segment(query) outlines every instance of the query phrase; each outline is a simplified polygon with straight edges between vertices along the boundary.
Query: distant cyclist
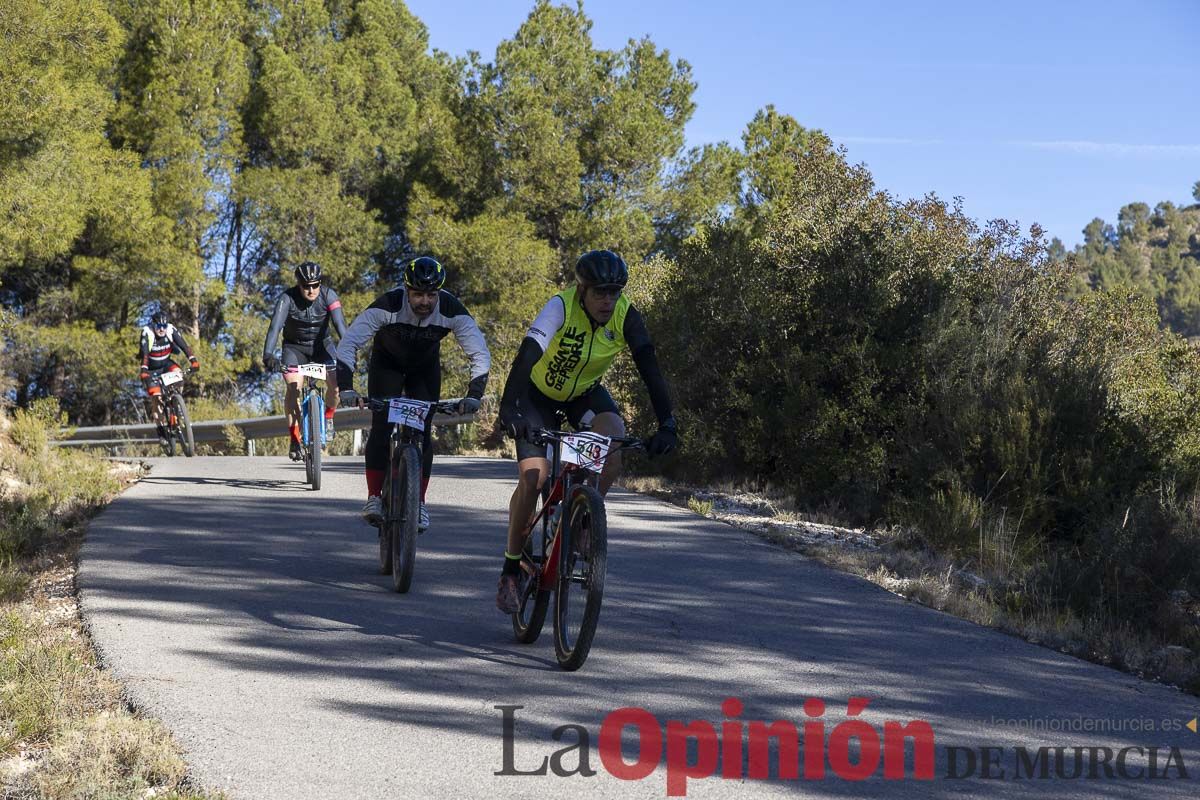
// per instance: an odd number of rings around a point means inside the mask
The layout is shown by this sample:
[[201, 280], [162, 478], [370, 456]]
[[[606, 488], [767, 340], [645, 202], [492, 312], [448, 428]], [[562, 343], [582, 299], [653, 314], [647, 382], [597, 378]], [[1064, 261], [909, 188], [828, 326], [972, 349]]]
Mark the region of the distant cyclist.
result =
[[[325, 410], [327, 435], [332, 435], [333, 416], [338, 402], [338, 386], [333, 374], [336, 350], [332, 339], [331, 324], [340, 339], [344, 337], [347, 329], [339, 298], [332, 288], [323, 285], [322, 269], [319, 264], [308, 261], [297, 266], [294, 272], [297, 284], [286, 291], [277, 299], [264, 346], [263, 361], [265, 367], [272, 371], [285, 367], [285, 410], [288, 420], [290, 439], [289, 456], [295, 461], [302, 457], [300, 422], [302, 417], [299, 402], [300, 390], [303, 380], [296, 367], [301, 364], [315, 363], [326, 365], [326, 403]], [[283, 339], [281, 361], [277, 361], [274, 353], [275, 343], [281, 332]]]
[[[467, 414], [478, 410], [487, 382], [491, 359], [484, 337], [463, 303], [442, 287], [447, 276], [444, 267], [433, 257], [411, 259], [404, 271], [404, 285], [382, 295], [355, 319], [337, 349], [338, 381], [345, 403], [357, 399], [352, 383], [357, 353], [373, 340], [368, 377], [368, 392], [371, 397], [397, 397], [402, 395], [418, 400], [439, 401], [441, 384], [440, 341], [451, 332], [470, 360], [470, 379], [466, 396], [459, 402], [457, 412]], [[365, 471], [368, 497], [361, 516], [371, 525], [382, 525], [383, 514], [380, 496], [389, 456], [390, 427], [385, 409], [375, 411], [365, 450]], [[425, 434], [420, 495], [419, 530], [429, 529], [430, 521], [425, 502], [433, 458], [431, 435]]]
[[139, 347], [140, 369], [139, 376], [148, 394], [153, 400], [150, 404], [152, 419], [156, 427], [159, 438], [165, 443], [167, 434], [161, 415], [161, 404], [154, 400], [161, 392], [161, 387], [154, 379], [163, 373], [181, 370], [180, 366], [170, 357], [174, 354], [182, 353], [188, 358], [192, 372], [200, 369], [199, 361], [180, 333], [170, 322], [166, 312], [159, 310], [153, 314], [149, 323], [141, 330]]
[[[624, 420], [601, 379], [617, 354], [627, 347], [647, 390], [660, 427], [646, 446], [652, 456], [669, 452], [676, 444], [676, 428], [669, 391], [642, 316], [623, 293], [628, 277], [628, 268], [620, 256], [610, 250], [593, 250], [582, 255], [575, 264], [576, 285], [551, 297], [531, 325], [519, 349], [506, 382], [500, 406], [500, 423], [516, 441], [519, 481], [510, 501], [507, 545], [497, 596], [497, 607], [505, 613], [515, 613], [519, 606], [520, 561], [524, 538], [540, 487], [548, 477], [550, 466], [545, 446], [530, 443], [528, 433], [539, 428], [554, 428], [561, 413], [575, 429], [588, 423], [593, 431], [608, 436], [625, 436]], [[600, 479], [600, 492], [606, 493], [620, 472], [620, 456], [616, 453], [609, 455]]]

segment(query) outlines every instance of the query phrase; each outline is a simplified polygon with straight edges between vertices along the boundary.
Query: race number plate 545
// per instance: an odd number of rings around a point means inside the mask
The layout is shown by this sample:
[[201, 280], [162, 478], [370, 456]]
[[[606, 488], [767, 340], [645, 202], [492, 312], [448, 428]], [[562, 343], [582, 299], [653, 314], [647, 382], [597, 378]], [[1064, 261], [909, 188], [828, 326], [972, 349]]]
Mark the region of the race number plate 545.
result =
[[164, 386], [169, 386], [183, 381], [183, 377], [180, 371], [174, 370], [162, 373], [159, 377]]
[[427, 417], [430, 411], [431, 403], [407, 398], [393, 398], [390, 402], [388, 414], [389, 423], [405, 425], [416, 430], [424, 431]]
[[562, 460], [567, 463], [571, 463], [592, 471], [598, 472], [602, 471], [611, 445], [611, 438], [591, 432], [583, 432], [562, 437]]

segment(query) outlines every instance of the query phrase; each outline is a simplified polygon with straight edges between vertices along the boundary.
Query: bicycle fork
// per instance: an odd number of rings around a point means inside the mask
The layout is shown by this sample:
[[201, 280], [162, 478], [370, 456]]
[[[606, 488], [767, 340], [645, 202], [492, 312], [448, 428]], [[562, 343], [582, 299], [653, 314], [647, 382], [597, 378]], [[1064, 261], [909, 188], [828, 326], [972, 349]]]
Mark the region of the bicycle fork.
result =
[[307, 447], [312, 447], [309, 421], [310, 417], [309, 410], [309, 399], [315, 392], [317, 397], [320, 429], [320, 444], [323, 448], [326, 444], [326, 428], [324, 416], [325, 410], [324, 398], [319, 390], [311, 387], [305, 394], [300, 403], [301, 416], [300, 421], [302, 444]]

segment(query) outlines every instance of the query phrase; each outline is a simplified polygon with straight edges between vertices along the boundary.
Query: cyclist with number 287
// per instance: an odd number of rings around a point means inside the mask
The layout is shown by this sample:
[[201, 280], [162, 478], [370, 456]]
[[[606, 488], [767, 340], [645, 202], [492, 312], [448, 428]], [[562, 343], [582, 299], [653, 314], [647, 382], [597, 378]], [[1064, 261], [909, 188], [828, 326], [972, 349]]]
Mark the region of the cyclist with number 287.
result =
[[[340, 339], [346, 335], [346, 326], [339, 299], [333, 288], [323, 285], [322, 266], [313, 262], [303, 262], [296, 267], [294, 272], [297, 284], [280, 295], [276, 301], [263, 352], [263, 364], [271, 372], [285, 366], [285, 406], [290, 436], [289, 455], [294, 462], [302, 457], [300, 422], [302, 417], [299, 397], [303, 378], [295, 368], [302, 364], [314, 363], [325, 364], [331, 372], [335, 364], [331, 325]], [[332, 418], [338, 402], [337, 384], [327, 372], [327, 382], [325, 411], [327, 436], [332, 436]], [[274, 346], [282, 331], [282, 363], [275, 357]]]
[[[440, 343], [451, 332], [471, 363], [471, 376], [466, 395], [455, 408], [460, 415], [477, 412], [486, 387], [491, 359], [484, 337], [468, 310], [454, 295], [443, 289], [447, 271], [436, 259], [426, 256], [411, 260], [404, 269], [403, 285], [382, 295], [355, 319], [337, 348], [337, 382], [345, 405], [358, 400], [352, 384], [357, 353], [373, 340], [368, 376], [368, 393], [371, 398], [400, 397], [432, 402], [438, 402], [441, 386]], [[382, 525], [383, 518], [381, 491], [388, 462], [390, 427], [387, 409], [373, 410], [371, 429], [365, 449], [365, 467], [368, 498], [361, 515], [370, 525]], [[425, 502], [432, 466], [433, 448], [428, 428], [423, 442], [420, 495], [419, 528], [422, 532], [431, 526]]]
[[[593, 250], [582, 255], [575, 264], [576, 285], [551, 297], [532, 324], [522, 342], [506, 382], [500, 406], [500, 424], [516, 441], [519, 481], [510, 501], [507, 545], [497, 596], [497, 607], [506, 614], [517, 613], [520, 605], [521, 556], [525, 535], [540, 489], [551, 469], [545, 446], [529, 442], [529, 432], [554, 427], [560, 413], [577, 429], [590, 419], [593, 432], [612, 437], [625, 436], [625, 425], [613, 398], [599, 381], [617, 354], [627, 346], [646, 387], [660, 427], [646, 445], [650, 456], [666, 454], [674, 448], [677, 438], [670, 396], [642, 316], [623, 293], [629, 269], [619, 255], [609, 250]], [[600, 492], [606, 493], [620, 472], [620, 455], [615, 452], [609, 455], [600, 478]]]

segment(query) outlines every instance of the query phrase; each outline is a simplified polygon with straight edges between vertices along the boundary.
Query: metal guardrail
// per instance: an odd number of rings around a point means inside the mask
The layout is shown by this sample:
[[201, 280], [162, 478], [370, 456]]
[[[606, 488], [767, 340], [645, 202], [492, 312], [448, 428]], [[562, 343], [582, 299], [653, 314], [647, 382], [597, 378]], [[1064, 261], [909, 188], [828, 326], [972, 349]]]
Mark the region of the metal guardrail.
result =
[[[227, 428], [231, 426], [239, 430], [247, 442], [252, 455], [252, 442], [256, 439], [288, 436], [286, 417], [279, 416], [196, 422], [191, 423], [195, 443], [228, 442]], [[113, 447], [129, 444], [158, 443], [156, 428], [153, 424], [87, 427], [69, 430], [63, 438], [56, 440], [54, 444], [67, 447]], [[335, 410], [334, 424], [336, 429], [355, 431], [367, 429], [371, 424], [371, 413], [370, 409], [340, 408]], [[453, 415], [435, 414], [433, 424], [440, 426], [469, 423], [475, 420], [475, 415]]]

